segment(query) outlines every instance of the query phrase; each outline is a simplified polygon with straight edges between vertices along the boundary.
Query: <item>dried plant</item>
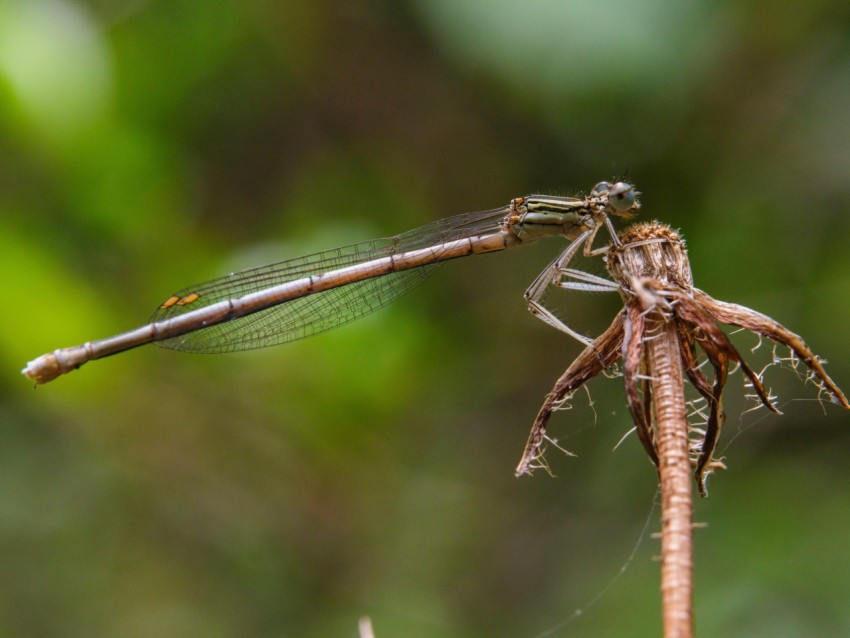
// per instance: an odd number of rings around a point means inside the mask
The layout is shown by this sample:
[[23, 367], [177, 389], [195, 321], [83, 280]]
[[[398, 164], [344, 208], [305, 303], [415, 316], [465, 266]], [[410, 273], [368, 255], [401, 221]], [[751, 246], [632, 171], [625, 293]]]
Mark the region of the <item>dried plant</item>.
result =
[[[683, 371], [696, 389], [707, 400], [710, 410], [701, 438], [689, 438], [689, 451], [700, 493], [704, 496], [706, 476], [723, 465], [712, 456], [723, 424], [722, 393], [729, 375], [730, 362], [738, 364], [751, 383], [760, 401], [770, 410], [780, 413], [768, 394], [759, 375], [753, 371], [718, 324], [738, 326], [788, 347], [811, 371], [810, 377], [832, 401], [850, 409], [847, 398], [825, 371], [821, 362], [800, 337], [766, 315], [740, 305], [716, 300], [694, 286], [684, 242], [677, 232], [657, 222], [635, 224], [621, 235], [621, 247], [614, 246], [608, 251], [607, 266], [626, 304], [610, 326], [582, 352], [558, 380], [537, 415], [521, 461], [516, 470], [517, 475], [529, 474], [541, 464], [548, 420], [583, 384], [622, 359], [627, 401], [638, 435], [648, 455], [657, 466], [658, 460], [651, 408], [651, 389], [648, 383], [654, 372], [647, 368], [646, 347], [657, 335], [658, 325], [648, 320], [653, 311], [675, 327]], [[701, 369], [697, 347], [703, 352], [715, 372], [710, 381]]]
[[[640, 442], [659, 471], [662, 506], [662, 596], [665, 636], [692, 636], [692, 506], [690, 477], [693, 473], [700, 494], [706, 496], [706, 478], [713, 470], [725, 467], [713, 455], [724, 420], [721, 396], [733, 364], [737, 364], [748, 378], [758, 399], [770, 410], [779, 412], [761, 381], [717, 324], [736, 325], [788, 347], [810, 370], [810, 376], [833, 401], [850, 410], [847, 398], [825, 372], [821, 362], [799, 337], [769, 317], [745, 307], [716, 300], [695, 287], [683, 240], [675, 230], [656, 222], [633, 225], [607, 253], [607, 267], [625, 303], [608, 329], [585, 349], [558, 380], [539, 410], [516, 475], [528, 474], [537, 467], [547, 467], [543, 455], [547, 424], [553, 412], [563, 406], [578, 388], [622, 358], [627, 402]], [[684, 389], [685, 375], [710, 407], [703, 428], [689, 428]], [[699, 349], [714, 370], [711, 379], [701, 370]], [[576, 272], [565, 268], [563, 275], [570, 278]]]

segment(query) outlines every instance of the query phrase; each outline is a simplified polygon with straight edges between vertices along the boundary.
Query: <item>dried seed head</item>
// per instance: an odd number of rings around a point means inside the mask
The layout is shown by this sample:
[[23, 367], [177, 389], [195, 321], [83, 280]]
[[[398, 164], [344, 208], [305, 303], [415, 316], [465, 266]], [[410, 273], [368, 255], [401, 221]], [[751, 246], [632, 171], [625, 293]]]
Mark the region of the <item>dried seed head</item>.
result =
[[646, 222], [633, 225], [620, 236], [622, 247], [611, 246], [607, 259], [609, 272], [625, 291], [634, 291], [635, 279], [656, 281], [668, 286], [688, 291], [693, 287], [693, 279], [683, 239], [675, 230], [658, 222]]
[[[660, 371], [647, 349], [663, 330], [672, 326], [678, 343], [677, 363], [707, 404], [699, 433], [689, 428], [684, 407], [680, 410], [682, 434], [690, 437], [690, 458], [701, 495], [705, 495], [705, 481], [708, 474], [725, 466], [712, 456], [724, 421], [722, 394], [728, 378], [730, 364], [737, 364], [748, 379], [756, 396], [769, 410], [778, 411], [759, 375], [753, 371], [718, 324], [739, 326], [787, 347], [809, 368], [812, 377], [835, 402], [850, 410], [850, 403], [824, 369], [821, 361], [799, 337], [771, 318], [745, 307], [716, 300], [694, 286], [684, 241], [676, 231], [658, 222], [635, 224], [620, 236], [622, 245], [609, 247], [607, 258], [608, 270], [620, 286], [625, 306], [608, 329], [582, 352], [555, 385], [538, 414], [517, 473], [528, 473], [540, 463], [548, 420], [564, 399], [595, 375], [622, 357], [627, 403], [640, 439], [652, 461], [659, 464], [657, 412], [652, 406], [655, 390], [649, 380], [671, 377], [670, 367]], [[713, 375], [701, 368], [699, 350], [710, 364]], [[674, 383], [682, 385], [679, 373]]]

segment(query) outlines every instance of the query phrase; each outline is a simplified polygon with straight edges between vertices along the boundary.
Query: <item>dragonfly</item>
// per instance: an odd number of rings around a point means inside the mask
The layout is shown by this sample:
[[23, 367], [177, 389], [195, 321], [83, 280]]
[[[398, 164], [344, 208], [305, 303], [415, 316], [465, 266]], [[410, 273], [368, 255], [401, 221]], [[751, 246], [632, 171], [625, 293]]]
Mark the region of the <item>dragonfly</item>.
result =
[[416, 286], [441, 263], [456, 258], [504, 250], [556, 235], [570, 241], [568, 247], [539, 275], [524, 294], [530, 312], [541, 320], [588, 345], [591, 341], [565, 324], [542, 303], [549, 286], [587, 290], [610, 282], [566, 267], [582, 248], [585, 256], [601, 254], [606, 248], [592, 249], [598, 231], [606, 227], [615, 245], [620, 242], [610, 217], [629, 217], [639, 210], [638, 191], [629, 183], [601, 181], [584, 197], [533, 195], [514, 198], [504, 207], [449, 217], [388, 238], [362, 242], [223, 276], [176, 292], [159, 305], [147, 325], [117, 335], [44, 354], [29, 362], [21, 374], [42, 385], [89, 362], [150, 343], [180, 351], [195, 353], [217, 353], [241, 351], [284, 343], [337, 327], [384, 306]]

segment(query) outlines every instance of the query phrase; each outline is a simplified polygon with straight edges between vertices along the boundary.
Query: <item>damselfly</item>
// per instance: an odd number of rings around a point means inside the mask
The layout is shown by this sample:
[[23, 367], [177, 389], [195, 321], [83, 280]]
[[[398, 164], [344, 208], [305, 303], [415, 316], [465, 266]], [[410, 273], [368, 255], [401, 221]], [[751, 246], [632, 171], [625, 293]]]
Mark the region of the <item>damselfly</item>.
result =
[[[546, 236], [559, 236], [571, 240], [566, 250], [547, 267], [524, 294], [532, 314], [587, 344], [589, 340], [571, 329], [541, 303], [548, 285], [570, 288], [593, 289], [595, 277], [565, 268], [583, 246], [585, 255], [595, 254], [592, 245], [598, 231], [606, 225], [615, 244], [618, 240], [609, 216], [628, 216], [639, 209], [636, 190], [631, 184], [599, 182], [587, 196], [577, 198], [537, 195], [516, 198], [501, 208], [449, 217], [390, 238], [369, 241], [231, 274], [180, 291], [167, 298], [154, 313], [149, 324], [118, 335], [45, 354], [28, 363], [21, 373], [41, 385], [88, 362], [152, 342], [168, 348], [195, 353], [213, 353], [239, 351], [279, 344], [337, 327], [389, 303], [422, 281], [440, 262], [469, 255], [497, 251], [529, 243]], [[564, 274], [579, 281], [562, 282]]]

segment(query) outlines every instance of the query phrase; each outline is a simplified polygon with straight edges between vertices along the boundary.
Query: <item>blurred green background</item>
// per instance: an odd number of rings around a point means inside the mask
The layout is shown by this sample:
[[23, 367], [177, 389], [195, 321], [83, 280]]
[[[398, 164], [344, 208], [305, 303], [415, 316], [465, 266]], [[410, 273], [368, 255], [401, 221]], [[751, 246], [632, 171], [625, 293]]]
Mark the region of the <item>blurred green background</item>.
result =
[[[0, 636], [357, 636], [357, 618], [371, 615], [379, 638], [394, 636], [654, 636], [660, 630], [654, 472], [634, 437], [611, 451], [629, 427], [621, 379], [592, 382], [593, 411], [582, 393], [553, 423], [553, 434], [579, 458], [549, 453], [556, 478], [512, 476], [531, 422], [544, 395], [580, 346], [528, 315], [521, 294], [563, 242], [448, 263], [413, 294], [357, 323], [289, 346], [233, 355], [191, 356], [148, 347], [89, 365], [36, 391], [17, 371], [38, 354], [140, 325], [173, 290], [225, 272], [402, 231], [451, 214], [499, 206], [524, 193], [574, 194], [625, 172], [643, 191], [643, 215], [681, 228], [689, 243], [696, 284], [716, 297], [758, 308], [804, 336], [845, 390], [850, 388], [850, 11], [846, 2], [427, 1], [296, 2], [203, 0], [0, 0], [0, 258], [7, 309], [0, 319], [0, 558]], [[775, 367], [766, 376], [786, 415], [747, 412], [740, 375], [730, 380], [722, 451], [730, 469], [711, 480], [711, 497], [697, 504], [696, 560], [697, 628], [701, 636], [847, 636], [850, 632], [850, 419], [790, 372]], [[620, 303], [612, 296], [563, 292], [558, 299], [574, 327], [592, 334], [605, 327]], [[764, 347], [752, 356], [757, 369], [770, 359]]]

